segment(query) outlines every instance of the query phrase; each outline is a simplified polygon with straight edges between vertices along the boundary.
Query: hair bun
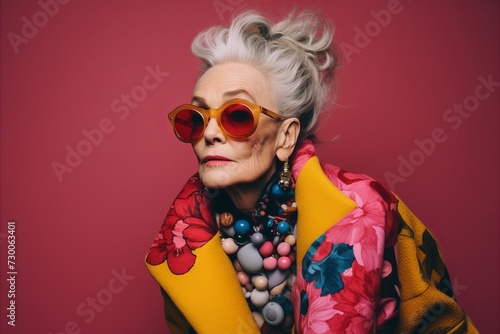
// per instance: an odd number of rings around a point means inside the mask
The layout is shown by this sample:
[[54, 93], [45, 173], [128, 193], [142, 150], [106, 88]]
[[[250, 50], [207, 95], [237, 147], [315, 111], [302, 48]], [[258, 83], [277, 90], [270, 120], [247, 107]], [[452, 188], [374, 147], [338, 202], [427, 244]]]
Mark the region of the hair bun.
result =
[[299, 139], [312, 136], [315, 130], [319, 115], [325, 102], [330, 99], [330, 83], [337, 65], [337, 58], [332, 48], [333, 34], [334, 30], [331, 22], [321, 19], [319, 13], [306, 11], [297, 14], [294, 10], [283, 20], [273, 24], [266, 18], [255, 11], [245, 11], [234, 18], [229, 28], [213, 27], [199, 34], [193, 42], [192, 47], [193, 53], [203, 61], [203, 71], [218, 64], [226, 62], [242, 62], [254, 65], [264, 73], [273, 90], [274, 101], [280, 113], [287, 117], [298, 117], [301, 123], [301, 131]]
[[332, 70], [336, 67], [337, 63], [336, 55], [331, 51], [334, 29], [332, 22], [320, 19], [320, 14], [316, 12], [306, 11], [295, 16], [295, 12], [290, 13], [287, 18], [273, 26], [272, 30], [280, 33], [285, 39], [294, 44], [311, 58], [315, 63], [320, 71], [327, 71]]

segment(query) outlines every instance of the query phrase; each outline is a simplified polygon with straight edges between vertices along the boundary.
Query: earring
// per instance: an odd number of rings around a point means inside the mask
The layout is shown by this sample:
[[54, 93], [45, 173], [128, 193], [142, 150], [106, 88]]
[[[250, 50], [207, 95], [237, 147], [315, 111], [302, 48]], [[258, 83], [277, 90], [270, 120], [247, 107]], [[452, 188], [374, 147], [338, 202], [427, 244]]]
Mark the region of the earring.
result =
[[289, 168], [288, 159], [289, 158], [287, 158], [284, 163], [283, 168], [279, 175], [279, 179], [278, 183], [279, 187], [285, 191], [290, 187], [291, 173]]

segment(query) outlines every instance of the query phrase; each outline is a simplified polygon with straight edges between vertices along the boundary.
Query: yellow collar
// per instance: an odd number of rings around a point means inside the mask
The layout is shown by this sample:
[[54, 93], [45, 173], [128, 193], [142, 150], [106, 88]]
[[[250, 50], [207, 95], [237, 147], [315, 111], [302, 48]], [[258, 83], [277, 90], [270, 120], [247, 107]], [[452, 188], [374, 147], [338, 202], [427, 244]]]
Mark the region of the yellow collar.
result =
[[[231, 274], [234, 270], [231, 262], [222, 249], [218, 232], [207, 244], [193, 251], [197, 257], [195, 264], [191, 270], [183, 275], [176, 275], [171, 272], [165, 262], [155, 266], [146, 263], [147, 268], [181, 311], [189, 322], [198, 333], [256, 333], [260, 332], [249, 309], [236, 276]], [[296, 199], [298, 210], [297, 237], [297, 263], [300, 264], [307, 250], [312, 243], [317, 238], [354, 208], [355, 203], [334, 186], [324, 173], [317, 157], [313, 157], [305, 163], [296, 183]]]
[[356, 203], [345, 195], [337, 188], [333, 184], [324, 173], [317, 157], [311, 157], [303, 167], [296, 182], [296, 200], [298, 211], [297, 236], [297, 264], [301, 264], [304, 256], [311, 244], [323, 233], [356, 207]]

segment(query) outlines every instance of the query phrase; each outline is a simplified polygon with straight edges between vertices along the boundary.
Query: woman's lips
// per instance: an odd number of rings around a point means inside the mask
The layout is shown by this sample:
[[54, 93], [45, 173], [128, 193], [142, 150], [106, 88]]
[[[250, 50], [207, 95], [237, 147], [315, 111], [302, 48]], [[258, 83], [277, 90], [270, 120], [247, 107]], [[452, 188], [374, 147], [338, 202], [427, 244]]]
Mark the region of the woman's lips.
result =
[[201, 160], [202, 164], [206, 165], [207, 166], [220, 166], [229, 164], [232, 160], [226, 158], [222, 156], [218, 156], [212, 155], [214, 156], [207, 156]]

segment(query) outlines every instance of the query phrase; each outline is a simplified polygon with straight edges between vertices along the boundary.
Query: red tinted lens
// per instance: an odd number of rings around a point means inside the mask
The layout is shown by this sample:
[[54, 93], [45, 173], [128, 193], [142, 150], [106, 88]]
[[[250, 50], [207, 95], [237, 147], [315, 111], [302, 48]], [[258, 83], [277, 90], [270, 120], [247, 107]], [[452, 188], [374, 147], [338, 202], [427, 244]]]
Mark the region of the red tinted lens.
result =
[[242, 136], [246, 135], [251, 132], [254, 123], [254, 119], [252, 111], [246, 106], [241, 104], [234, 104], [227, 107], [221, 114], [220, 119], [221, 125], [228, 134], [235, 136]]
[[183, 140], [187, 141], [191, 141], [195, 140], [201, 136], [203, 132], [204, 126], [204, 122], [203, 118], [197, 111], [188, 109], [184, 109], [177, 113], [174, 122], [175, 129], [178, 134]]

